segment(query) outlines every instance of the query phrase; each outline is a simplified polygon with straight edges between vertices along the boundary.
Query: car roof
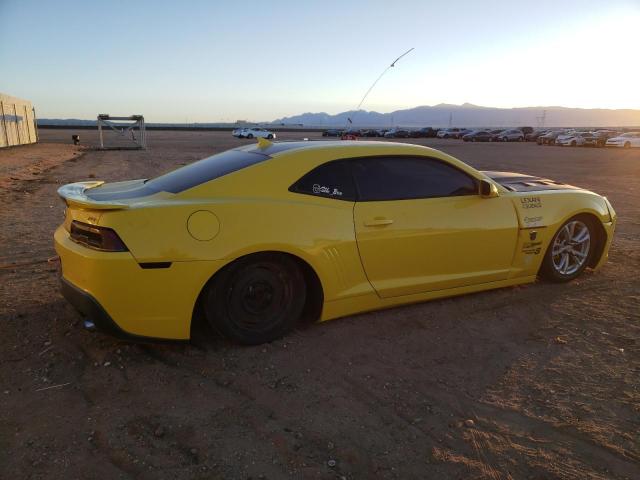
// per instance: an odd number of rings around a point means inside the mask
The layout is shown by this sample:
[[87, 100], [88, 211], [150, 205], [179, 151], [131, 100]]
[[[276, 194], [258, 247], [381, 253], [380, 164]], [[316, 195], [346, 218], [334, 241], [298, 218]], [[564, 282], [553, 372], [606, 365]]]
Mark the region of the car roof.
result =
[[428, 152], [440, 152], [431, 148], [418, 145], [395, 142], [365, 141], [352, 141], [348, 140], [328, 141], [319, 140], [315, 141], [298, 141], [270, 142], [270, 144], [261, 148], [258, 143], [238, 148], [238, 150], [255, 153], [261, 153], [272, 157], [276, 157], [287, 152], [299, 151], [322, 150], [344, 149], [353, 150], [353, 155], [358, 155], [358, 150], [363, 150], [372, 147], [379, 149], [381, 154], [386, 150], [392, 150], [405, 149], [414, 153], [421, 150]]

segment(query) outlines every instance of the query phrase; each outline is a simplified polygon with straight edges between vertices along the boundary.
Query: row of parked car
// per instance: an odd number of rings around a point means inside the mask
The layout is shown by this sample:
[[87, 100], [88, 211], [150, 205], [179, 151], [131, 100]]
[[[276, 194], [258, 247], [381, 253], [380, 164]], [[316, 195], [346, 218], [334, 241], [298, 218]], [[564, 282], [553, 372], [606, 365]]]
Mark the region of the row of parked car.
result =
[[604, 129], [592, 131], [572, 130], [542, 130], [533, 133], [530, 139], [540, 145], [576, 146], [613, 147], [629, 148], [634, 147], [640, 147], [640, 132], [623, 132], [615, 130]]
[[[356, 138], [361, 137], [410, 138], [447, 138], [461, 139], [466, 142], [491, 142], [534, 141], [539, 145], [580, 146], [587, 146], [602, 147], [607, 146], [627, 148], [640, 147], [640, 132], [622, 132], [617, 130], [603, 129], [593, 131], [577, 130], [539, 129], [535, 130], [530, 127], [522, 127], [510, 129], [472, 129], [452, 128], [436, 129], [429, 127], [411, 130], [397, 128], [387, 129], [354, 129], [346, 130], [332, 129], [324, 131], [322, 135], [328, 137]], [[231, 134], [238, 138], [259, 138], [276, 139], [275, 133], [263, 128], [253, 127], [236, 129]]]
[[488, 130], [478, 129], [446, 128], [440, 129], [429, 127], [411, 130], [402, 128], [382, 129], [353, 129], [347, 130], [333, 129], [325, 130], [322, 135], [326, 137], [341, 137], [345, 136], [360, 137], [410, 138], [425, 138], [462, 139], [466, 141], [524, 141], [526, 134], [532, 132], [534, 128], [528, 127], [521, 127], [517, 129], [500, 129]]
[[435, 138], [438, 130], [430, 127], [424, 127], [426, 128], [414, 129], [412, 130], [399, 128], [383, 129], [349, 129], [345, 130], [339, 129], [331, 129], [323, 131], [322, 136], [327, 137], [339, 137], [348, 136], [357, 137], [402, 138]]
[[592, 146], [599, 147], [610, 146], [627, 148], [634, 147], [640, 147], [640, 132], [624, 132], [616, 130], [604, 129], [590, 131], [571, 129], [534, 129], [530, 127], [522, 127], [507, 129], [479, 129], [447, 128], [437, 129], [428, 127], [413, 130], [397, 128], [387, 129], [351, 129], [347, 130], [335, 129], [325, 130], [322, 135], [326, 137], [354, 137], [421, 138], [461, 139], [466, 142], [512, 142], [535, 141], [539, 145], [582, 146]]

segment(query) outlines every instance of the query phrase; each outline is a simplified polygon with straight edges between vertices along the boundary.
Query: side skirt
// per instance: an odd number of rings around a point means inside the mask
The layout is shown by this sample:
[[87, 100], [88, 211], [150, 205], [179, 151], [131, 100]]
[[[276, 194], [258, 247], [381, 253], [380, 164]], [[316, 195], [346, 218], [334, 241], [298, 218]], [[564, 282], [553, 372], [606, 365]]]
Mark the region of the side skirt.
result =
[[533, 276], [519, 277], [505, 280], [455, 288], [382, 299], [374, 293], [349, 298], [325, 302], [320, 321], [325, 321], [358, 313], [389, 308], [402, 305], [424, 302], [430, 300], [455, 296], [511, 286], [536, 282], [535, 281], [537, 277]]

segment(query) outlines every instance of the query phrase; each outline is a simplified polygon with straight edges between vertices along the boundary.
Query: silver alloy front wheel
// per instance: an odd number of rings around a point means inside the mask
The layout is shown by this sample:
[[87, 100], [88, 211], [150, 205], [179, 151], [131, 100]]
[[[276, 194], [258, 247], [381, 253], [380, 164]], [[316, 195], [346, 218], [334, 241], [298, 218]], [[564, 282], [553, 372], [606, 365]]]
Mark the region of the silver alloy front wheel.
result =
[[588, 259], [591, 246], [591, 234], [588, 226], [580, 220], [572, 220], [564, 225], [555, 238], [552, 247], [551, 257], [553, 269], [561, 276], [569, 277], [582, 270]]

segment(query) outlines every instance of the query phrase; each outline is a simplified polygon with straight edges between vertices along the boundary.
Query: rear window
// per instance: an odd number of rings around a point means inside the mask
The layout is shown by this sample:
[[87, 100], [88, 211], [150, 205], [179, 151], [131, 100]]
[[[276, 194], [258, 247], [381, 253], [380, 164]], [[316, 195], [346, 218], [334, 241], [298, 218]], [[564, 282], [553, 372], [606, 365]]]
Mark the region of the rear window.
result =
[[179, 193], [196, 186], [269, 159], [270, 156], [255, 152], [249, 152], [238, 150], [230, 150], [198, 161], [163, 175], [147, 181], [145, 185], [155, 191], [164, 191], [172, 193]]

